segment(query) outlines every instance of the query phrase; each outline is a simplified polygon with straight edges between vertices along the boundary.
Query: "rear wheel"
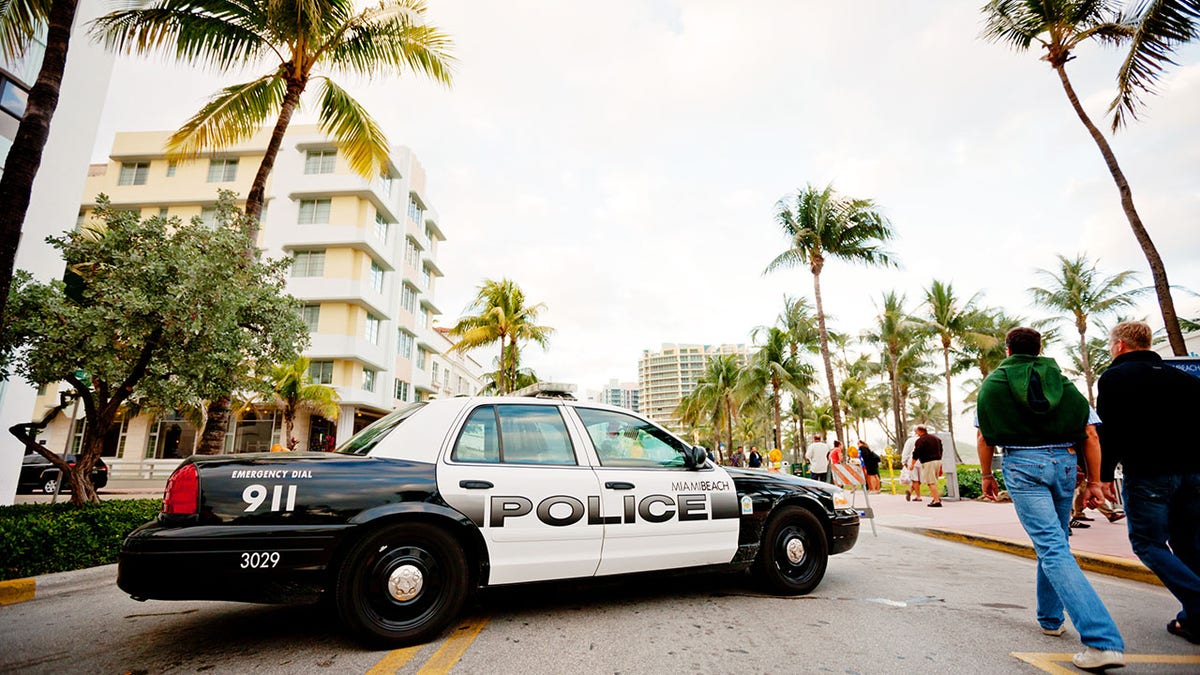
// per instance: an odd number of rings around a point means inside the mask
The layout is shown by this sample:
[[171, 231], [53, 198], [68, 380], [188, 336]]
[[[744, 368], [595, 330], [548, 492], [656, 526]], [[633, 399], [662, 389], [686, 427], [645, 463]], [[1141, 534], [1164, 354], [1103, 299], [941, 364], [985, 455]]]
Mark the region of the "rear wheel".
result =
[[57, 486], [57, 479], [53, 478], [50, 478], [45, 480], [42, 487], [43, 491], [47, 494], [54, 494]]
[[758, 558], [756, 562], [756, 576], [771, 592], [782, 595], [797, 595], [810, 592], [820, 583], [826, 569], [828, 560], [828, 546], [824, 530], [819, 520], [808, 510], [795, 506], [784, 506], [770, 519], [765, 529]]
[[388, 525], [369, 534], [353, 546], [338, 573], [334, 598], [341, 618], [351, 631], [370, 643], [389, 647], [424, 642], [438, 635], [459, 613], [467, 596], [468, 573], [464, 552], [456, 540], [440, 528], [423, 523]]

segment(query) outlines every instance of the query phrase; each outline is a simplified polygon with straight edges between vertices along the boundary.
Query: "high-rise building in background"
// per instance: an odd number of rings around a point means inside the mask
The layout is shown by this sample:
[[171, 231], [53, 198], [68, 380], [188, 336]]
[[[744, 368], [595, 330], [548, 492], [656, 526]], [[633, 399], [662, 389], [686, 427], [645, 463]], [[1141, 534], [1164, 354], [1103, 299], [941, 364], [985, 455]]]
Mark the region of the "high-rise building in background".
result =
[[747, 359], [750, 352], [745, 344], [733, 344], [715, 345], [664, 343], [659, 351], [644, 350], [639, 362], [639, 411], [651, 419], [678, 432], [679, 426], [675, 411], [681, 399], [692, 391], [703, 374], [709, 357], [731, 354]]
[[[56, 250], [45, 242], [47, 236], [60, 234], [72, 227], [77, 208], [74, 197], [82, 191], [114, 62], [114, 56], [87, 38], [87, 26], [102, 13], [111, 9], [98, 0], [83, 0], [77, 5], [75, 23], [57, 105], [32, 191], [14, 266], [29, 272], [39, 281], [47, 281], [62, 274], [63, 264]], [[6, 158], [24, 113], [29, 91], [36, 82], [46, 44], [39, 36], [16, 62], [0, 62], [0, 168]], [[0, 505], [12, 504], [24, 448], [6, 432], [12, 425], [31, 421], [37, 389], [17, 377], [7, 382], [0, 380], [0, 433], [6, 440], [0, 444]], [[148, 94], [147, 104], [154, 103]]]
[[599, 394], [598, 401], [606, 404], [625, 408], [635, 411], [639, 411], [639, 388], [636, 382], [619, 383], [617, 379], [611, 379]]
[[[437, 263], [439, 247], [445, 238], [428, 195], [423, 168], [409, 148], [395, 147], [383, 176], [370, 182], [353, 172], [335, 143], [314, 126], [293, 126], [285, 137], [268, 184], [259, 243], [269, 258], [293, 257], [287, 291], [302, 301], [301, 312], [311, 334], [309, 375], [313, 381], [333, 387], [341, 397], [336, 421], [300, 412], [293, 433], [300, 450], [327, 448], [344, 440], [397, 406], [434, 397], [476, 393], [481, 386], [481, 367], [467, 355], [449, 352], [452, 342], [434, 322], [441, 313], [434, 300], [437, 281], [443, 274]], [[138, 211], [143, 218], [157, 215], [209, 221], [215, 217], [219, 189], [247, 194], [268, 142], [269, 128], [238, 145], [188, 161], [168, 160], [163, 149], [170, 132], [133, 132], [117, 134], [108, 163], [92, 167], [78, 212], [78, 224], [88, 221], [97, 194], [107, 194], [114, 208]], [[136, 470], [142, 475], [167, 472], [194, 449], [200, 431], [184, 414], [173, 412], [141, 415], [121, 420], [109, 463], [115, 476]], [[230, 424], [224, 452], [254, 452], [286, 444], [280, 412], [268, 404], [251, 408]], [[67, 443], [69, 421], [55, 422], [48, 437], [53, 448]], [[38, 403], [44, 406], [57, 402], [56, 391], [46, 391]], [[69, 443], [80, 444], [82, 424], [76, 424]]]

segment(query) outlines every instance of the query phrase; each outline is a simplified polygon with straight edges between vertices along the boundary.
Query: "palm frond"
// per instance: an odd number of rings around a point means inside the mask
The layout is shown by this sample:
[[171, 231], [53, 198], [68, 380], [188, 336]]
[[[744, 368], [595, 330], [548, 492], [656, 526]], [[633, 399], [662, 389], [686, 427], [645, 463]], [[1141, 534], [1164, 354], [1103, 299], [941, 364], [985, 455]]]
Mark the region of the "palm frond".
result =
[[10, 64], [18, 60], [26, 51], [30, 43], [40, 28], [48, 22], [52, 0], [9, 0], [0, 4], [0, 53]]
[[1177, 65], [1171, 55], [1177, 46], [1196, 39], [1200, 33], [1200, 0], [1148, 0], [1138, 4], [1121, 19], [1124, 24], [1134, 26], [1130, 49], [1118, 72], [1118, 93], [1108, 108], [1113, 114], [1112, 128], [1114, 132], [1137, 116], [1143, 105], [1141, 93], [1155, 93], [1155, 85], [1167, 67]]
[[342, 30], [342, 34], [329, 42], [330, 48], [325, 57], [331, 65], [369, 76], [390, 70], [405, 68], [424, 74], [445, 85], [451, 84], [454, 59], [450, 52], [453, 44], [449, 37], [437, 28], [423, 24], [424, 3], [417, 0], [393, 0], [367, 10], [351, 19]]
[[319, 123], [321, 130], [334, 138], [338, 143], [339, 151], [344, 153], [351, 168], [365, 178], [373, 179], [379, 176], [385, 168], [390, 154], [390, 147], [382, 130], [362, 105], [328, 78], [321, 78], [324, 83], [319, 97]]
[[89, 31], [108, 48], [119, 53], [145, 54], [155, 52], [169, 54], [181, 61], [198, 63], [216, 69], [228, 69], [255, 61], [272, 48], [252, 27], [257, 10], [255, 3], [240, 4], [235, 2], [182, 0], [161, 0], [154, 5], [115, 11], [94, 20]]
[[1021, 0], [993, 0], [984, 6], [985, 24], [980, 37], [991, 42], [1005, 43], [1021, 52], [1028, 49], [1035, 40], [1042, 42], [1038, 37], [1043, 25], [1041, 18], [1028, 7], [1028, 3]]
[[248, 138], [264, 123], [266, 119], [280, 109], [285, 93], [286, 85], [283, 79], [274, 73], [253, 81], [224, 88], [206, 103], [202, 108], [167, 140], [167, 150], [170, 156], [184, 159], [193, 158], [206, 149], [228, 147]]

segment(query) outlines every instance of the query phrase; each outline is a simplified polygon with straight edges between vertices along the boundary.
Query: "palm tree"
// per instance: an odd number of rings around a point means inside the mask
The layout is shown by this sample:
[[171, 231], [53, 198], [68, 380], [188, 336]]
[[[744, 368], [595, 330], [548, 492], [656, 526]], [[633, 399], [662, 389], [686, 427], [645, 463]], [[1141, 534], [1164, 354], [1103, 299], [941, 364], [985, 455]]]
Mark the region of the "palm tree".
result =
[[977, 295], [963, 302], [956, 296], [952, 284], [934, 280], [925, 293], [925, 304], [929, 317], [923, 321], [939, 340], [943, 355], [944, 373], [946, 388], [946, 415], [948, 432], [957, 458], [957, 448], [954, 435], [950, 354], [955, 343], [964, 344], [974, 343], [985, 346], [993, 342], [995, 338], [972, 328], [979, 323], [977, 315], [981, 312], [976, 306]]
[[337, 392], [331, 387], [313, 382], [309, 374], [309, 358], [301, 357], [289, 363], [278, 364], [272, 368], [269, 378], [269, 384], [276, 402], [283, 414], [286, 437], [286, 445], [289, 450], [295, 450], [297, 442], [293, 435], [296, 414], [300, 411], [307, 411], [335, 421], [339, 412]]
[[[820, 333], [818, 325], [806, 297], [794, 297], [784, 295], [784, 310], [777, 317], [777, 325], [785, 331], [789, 356], [793, 361], [800, 363], [801, 352], [815, 354], [820, 353]], [[805, 401], [808, 396], [810, 383], [793, 392], [792, 405], [796, 407], [798, 419], [803, 419]], [[807, 452], [807, 434], [799, 433], [800, 450]]]
[[1046, 287], [1033, 287], [1028, 290], [1036, 305], [1052, 310], [1071, 313], [1079, 338], [1077, 354], [1081, 356], [1081, 365], [1086, 384], [1088, 400], [1094, 406], [1093, 387], [1096, 377], [1094, 369], [1090, 366], [1086, 335], [1090, 318], [1103, 316], [1134, 305], [1138, 290], [1121, 290], [1135, 279], [1133, 271], [1125, 271], [1104, 278], [1098, 271], [1096, 264], [1091, 262], [1082, 253], [1071, 260], [1060, 254], [1056, 256], [1059, 262], [1059, 268], [1057, 272], [1040, 269], [1036, 272], [1049, 282]]
[[912, 422], [919, 424], [930, 425], [936, 428], [941, 428], [948, 419], [945, 406], [927, 393], [918, 396], [911, 404], [908, 415]]
[[[1065, 64], [1073, 58], [1072, 51], [1084, 41], [1093, 38], [1112, 43], [1120, 43], [1137, 37], [1139, 29], [1119, 19], [1108, 0], [993, 0], [984, 7], [987, 22], [982, 36], [990, 41], [1006, 43], [1018, 50], [1025, 51], [1036, 41], [1046, 52], [1042, 57], [1056, 72], [1072, 107], [1098, 147], [1117, 187], [1123, 209], [1134, 235], [1148, 262], [1167, 334], [1173, 353], [1180, 357], [1187, 353], [1164, 264], [1134, 205], [1131, 189], [1108, 142], [1082, 107], [1066, 73]], [[1155, 54], [1154, 42], [1144, 43], [1142, 54]], [[1129, 80], [1144, 85], [1149, 83], [1143, 73]], [[1175, 7], [1194, 6], [1194, 0], [1173, 3]]]
[[1122, 15], [1122, 22], [1136, 27], [1127, 56], [1118, 73], [1118, 93], [1108, 109], [1113, 113], [1112, 131], [1117, 131], [1129, 118], [1136, 119], [1141, 103], [1140, 93], [1150, 92], [1167, 65], [1176, 65], [1171, 56], [1173, 49], [1200, 36], [1200, 0], [1151, 0], [1130, 6], [1131, 14]]
[[804, 426], [807, 433], [814, 434], [819, 434], [824, 438], [829, 430], [834, 429], [834, 417], [832, 407], [828, 402], [822, 401], [814, 401], [809, 404], [807, 415], [804, 419]]
[[57, 107], [78, 0], [10, 0], [0, 5], [0, 55], [11, 64], [24, 54], [36, 33], [42, 26], [46, 26], [46, 46], [37, 77], [28, 95], [24, 112], [0, 174], [0, 326], [5, 326], [4, 314], [11, 286], [17, 250], [30, 201], [32, 188], [49, 134], [51, 122]]
[[765, 269], [764, 274], [784, 268], [807, 266], [812, 274], [821, 352], [830, 396], [834, 426], [838, 437], [842, 439], [842, 423], [829, 348], [829, 338], [820, 287], [820, 275], [827, 258], [871, 265], [893, 265], [892, 256], [881, 246], [894, 235], [888, 221], [877, 211], [872, 200], [838, 196], [831, 185], [821, 190], [811, 185], [777, 201], [775, 221], [788, 239], [789, 248], [777, 256]]
[[335, 139], [354, 171], [371, 180], [383, 172], [390, 152], [386, 136], [361, 104], [319, 69], [369, 77], [412, 69], [448, 86], [451, 80], [450, 41], [438, 28], [424, 24], [424, 0], [386, 0], [361, 11], [353, 0], [273, 0], [266, 2], [225, 2], [221, 0], [158, 0], [151, 5], [114, 11], [94, 21], [92, 30], [110, 48], [122, 53], [158, 53], [221, 70], [266, 60], [274, 64], [272, 70], [249, 82], [228, 86], [216, 94], [168, 140], [168, 151], [181, 158], [194, 158], [202, 151], [227, 147], [249, 138], [272, 118], [276, 119], [270, 140], [246, 200], [245, 212], [254, 218], [251, 233], [256, 238], [268, 178], [290, 121], [310, 83], [320, 81], [317, 109], [320, 128]]
[[519, 374], [520, 342], [534, 342], [545, 348], [554, 328], [537, 325], [538, 315], [545, 307], [544, 302], [527, 307], [523, 290], [514, 282], [506, 278], [499, 281], [486, 280], [477, 288], [477, 296], [468, 310], [477, 313], [462, 317], [450, 331], [450, 335], [460, 339], [450, 348], [458, 352], [499, 343], [500, 353], [497, 363], [500, 376], [500, 395], [515, 391]]
[[708, 414], [718, 432], [718, 440], [722, 428], [726, 431], [727, 447], [732, 450], [734, 421], [741, 407], [739, 383], [743, 366], [739, 357], [735, 354], [725, 354], [710, 357], [706, 363], [704, 372], [697, 381], [696, 385], [685, 399], [693, 399], [689, 404]]
[[900, 395], [898, 372], [898, 364], [901, 353], [910, 345], [923, 338], [921, 324], [910, 319], [908, 311], [904, 308], [906, 297], [893, 291], [883, 293], [881, 307], [877, 319], [877, 326], [863, 335], [867, 342], [881, 346], [889, 382], [892, 414], [896, 432], [893, 438], [897, 447], [902, 447], [907, 439], [907, 429], [904, 423], [904, 405]]
[[748, 399], [760, 397], [763, 393], [769, 391], [772, 411], [774, 448], [782, 448], [782, 406], [781, 395], [784, 391], [796, 392], [810, 386], [814, 379], [813, 367], [796, 361], [789, 353], [787, 332], [777, 327], [758, 327], [751, 334], [756, 340], [760, 334], [765, 335], [763, 344], [752, 356], [742, 374], [740, 384]]

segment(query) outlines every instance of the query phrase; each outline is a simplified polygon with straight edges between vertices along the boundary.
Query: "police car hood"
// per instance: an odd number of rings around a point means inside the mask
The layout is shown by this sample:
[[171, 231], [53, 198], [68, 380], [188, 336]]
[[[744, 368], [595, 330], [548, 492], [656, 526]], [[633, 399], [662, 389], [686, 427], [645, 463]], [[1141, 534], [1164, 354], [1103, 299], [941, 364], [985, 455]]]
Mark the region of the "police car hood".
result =
[[800, 486], [814, 492], [831, 495], [841, 490], [838, 487], [824, 482], [779, 473], [775, 473], [758, 470], [724, 467], [725, 470], [734, 481], [739, 495], [759, 490], [765, 487], [781, 487], [792, 488]]

